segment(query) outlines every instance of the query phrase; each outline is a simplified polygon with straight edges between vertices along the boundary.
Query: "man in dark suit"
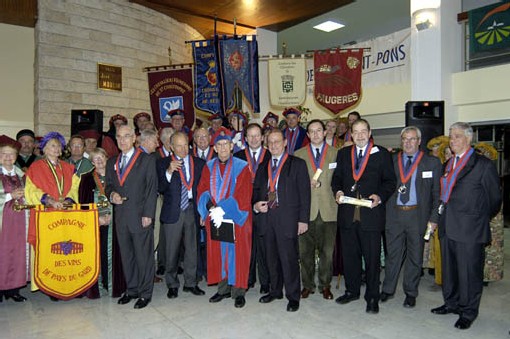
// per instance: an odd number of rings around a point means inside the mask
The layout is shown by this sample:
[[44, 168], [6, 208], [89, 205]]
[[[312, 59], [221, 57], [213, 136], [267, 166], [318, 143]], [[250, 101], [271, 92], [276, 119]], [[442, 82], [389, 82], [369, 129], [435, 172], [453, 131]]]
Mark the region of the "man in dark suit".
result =
[[116, 231], [120, 249], [123, 269], [127, 286], [127, 292], [118, 300], [118, 304], [126, 304], [135, 298], [139, 298], [133, 307], [138, 308], [143, 308], [147, 306], [152, 297], [155, 266], [154, 257], [154, 242], [153, 225], [156, 207], [157, 191], [157, 177], [154, 160], [147, 154], [133, 147], [136, 137], [133, 129], [127, 126], [122, 126], [116, 131], [116, 136], [121, 152], [118, 157], [113, 157], [108, 160], [106, 171], [106, 193], [114, 207], [114, 212], [116, 227]]
[[197, 254], [199, 219], [195, 199], [197, 195], [197, 187], [205, 162], [201, 159], [189, 155], [189, 147], [187, 134], [177, 131], [171, 138], [172, 156], [160, 159], [157, 163], [158, 183], [158, 190], [164, 197], [160, 217], [165, 238], [166, 258], [166, 269], [165, 278], [168, 289], [167, 298], [177, 298], [179, 285], [178, 272], [179, 256], [182, 240], [184, 249], [183, 262], [184, 286], [182, 291], [189, 292], [195, 295], [205, 295], [204, 291], [197, 286]]
[[285, 285], [285, 294], [288, 300], [287, 311], [292, 312], [299, 310], [300, 294], [300, 282], [298, 236], [307, 231], [310, 217], [310, 209], [311, 195], [310, 180], [305, 161], [299, 158], [292, 156], [285, 152], [287, 142], [282, 131], [274, 129], [268, 134], [268, 148], [271, 154], [271, 159], [266, 166], [259, 167], [256, 174], [253, 193], [254, 213], [260, 213], [260, 233], [265, 241], [270, 280], [270, 293], [260, 298], [260, 303], [268, 303], [283, 297], [283, 288]]
[[[256, 280], [256, 273], [258, 268], [259, 281], [261, 285], [260, 289], [260, 293], [267, 294], [269, 291], [269, 274], [266, 261], [266, 253], [263, 239], [260, 235], [259, 226], [258, 227], [259, 220], [258, 216], [254, 214], [252, 232], [252, 247], [249, 278], [248, 281], [248, 288], [254, 287]], [[253, 183], [258, 167], [265, 167], [271, 157], [271, 153], [262, 147], [262, 127], [256, 123], [250, 123], [246, 129], [246, 140], [248, 147], [235, 153], [234, 156], [247, 161], [252, 178]]]
[[287, 143], [287, 152], [290, 156], [297, 150], [304, 146], [309, 145], [309, 139], [304, 128], [299, 125], [300, 119], [301, 111], [296, 108], [292, 107], [284, 110], [282, 114], [286, 119], [287, 125], [283, 132]]
[[472, 140], [473, 130], [468, 124], [461, 122], [455, 122], [449, 129], [450, 147], [454, 155], [445, 165], [441, 183], [440, 204], [438, 210], [440, 215], [439, 228], [439, 235], [441, 247], [443, 280], [442, 290], [445, 304], [430, 311], [435, 314], [445, 314], [454, 313], [460, 315], [455, 324], [455, 328], [468, 329], [477, 316], [483, 288], [484, 247], [491, 241], [489, 222], [499, 211], [501, 204], [501, 193], [498, 173], [493, 163], [488, 159], [476, 153], [470, 145]]
[[[378, 313], [379, 309], [378, 303], [379, 298], [381, 236], [385, 223], [385, 215], [384, 204], [394, 192], [396, 185], [395, 175], [390, 154], [385, 148], [376, 145], [370, 140], [371, 132], [369, 122], [363, 119], [359, 119], [352, 124], [352, 134], [354, 145], [342, 148], [337, 154], [337, 165], [332, 181], [332, 189], [339, 204], [337, 219], [341, 236], [346, 290], [345, 294], [336, 299], [336, 303], [343, 304], [359, 299], [362, 273], [362, 256], [365, 262], [366, 282], [365, 299], [367, 303], [366, 313]], [[343, 196], [360, 199], [368, 199], [372, 201], [369, 208], [351, 204], [341, 203]]]
[[424, 245], [425, 241], [424, 236], [427, 230], [436, 229], [439, 218], [437, 211], [439, 204], [439, 178], [441, 174], [441, 165], [439, 159], [428, 155], [419, 150], [421, 139], [421, 131], [416, 127], [410, 126], [404, 128], [401, 133], [402, 152], [393, 155], [393, 163], [394, 169], [397, 174], [397, 188], [386, 204], [386, 230], [385, 228], [387, 252], [385, 263], [385, 275], [380, 300], [384, 302], [393, 297], [398, 281], [399, 274], [402, 266], [404, 270], [403, 287], [406, 296], [402, 306], [409, 308], [415, 307], [422, 266]]

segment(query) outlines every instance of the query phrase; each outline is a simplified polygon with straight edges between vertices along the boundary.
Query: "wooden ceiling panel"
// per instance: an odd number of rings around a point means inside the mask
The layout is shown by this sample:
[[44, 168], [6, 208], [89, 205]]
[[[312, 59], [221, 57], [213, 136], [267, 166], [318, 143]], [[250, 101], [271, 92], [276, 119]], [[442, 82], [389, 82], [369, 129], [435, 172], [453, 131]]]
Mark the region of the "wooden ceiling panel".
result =
[[4, 23], [14, 25], [29, 27], [34, 27], [37, 19], [37, 0], [0, 0], [0, 23]]
[[[214, 20], [215, 16], [218, 22], [217, 29], [217, 34], [233, 34], [233, 22], [235, 17], [237, 24], [236, 34], [247, 34], [257, 27], [263, 28], [278, 32], [314, 17], [325, 13], [353, 2], [354, 0], [235, 0], [190, 0], [186, 1], [178, 0], [129, 0], [161, 12], [181, 22], [188, 24], [201, 33], [204, 37], [208, 38], [213, 34], [214, 26]], [[220, 21], [228, 25], [219, 24]]]

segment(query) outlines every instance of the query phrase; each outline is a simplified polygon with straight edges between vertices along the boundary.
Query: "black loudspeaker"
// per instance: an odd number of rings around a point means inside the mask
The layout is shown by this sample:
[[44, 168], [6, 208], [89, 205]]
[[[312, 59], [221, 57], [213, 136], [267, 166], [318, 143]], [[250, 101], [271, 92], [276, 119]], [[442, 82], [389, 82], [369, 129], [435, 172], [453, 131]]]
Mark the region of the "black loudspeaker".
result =
[[422, 136], [421, 139], [421, 149], [426, 151], [426, 146], [429, 140], [437, 136], [444, 134], [444, 101], [408, 101], [405, 107], [406, 115], [405, 126], [417, 126], [421, 131]]
[[74, 135], [81, 131], [90, 129], [95, 130], [101, 134], [102, 134], [103, 130], [103, 111], [99, 110], [83, 109], [71, 110], [71, 135]]

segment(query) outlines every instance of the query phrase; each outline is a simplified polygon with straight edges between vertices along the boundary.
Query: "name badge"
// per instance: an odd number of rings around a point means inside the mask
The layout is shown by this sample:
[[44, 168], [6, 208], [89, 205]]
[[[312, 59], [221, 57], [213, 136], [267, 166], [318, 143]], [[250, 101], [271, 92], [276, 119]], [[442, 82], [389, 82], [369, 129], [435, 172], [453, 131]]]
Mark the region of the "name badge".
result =
[[432, 178], [433, 176], [433, 172], [431, 171], [425, 171], [423, 172], [422, 173], [422, 178]]
[[337, 167], [337, 163], [335, 162], [333, 163], [329, 163], [329, 169], [336, 169]]
[[373, 154], [379, 152], [379, 148], [376, 146], [372, 147], [372, 148], [370, 152], [370, 154]]

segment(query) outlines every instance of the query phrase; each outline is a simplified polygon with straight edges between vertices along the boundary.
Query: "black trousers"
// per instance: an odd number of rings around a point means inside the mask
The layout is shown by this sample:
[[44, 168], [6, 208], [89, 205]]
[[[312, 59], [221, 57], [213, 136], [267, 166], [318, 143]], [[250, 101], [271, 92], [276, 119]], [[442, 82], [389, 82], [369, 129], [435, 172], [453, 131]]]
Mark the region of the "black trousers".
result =
[[380, 268], [381, 238], [381, 231], [362, 231], [359, 222], [354, 222], [351, 228], [348, 229], [340, 228], [342, 245], [345, 282], [347, 292], [357, 295], [361, 294], [360, 293], [362, 270], [362, 257], [365, 261], [366, 283], [365, 300], [368, 301], [372, 299], [379, 300]]
[[266, 258], [266, 252], [264, 240], [260, 234], [257, 223], [256, 218], [257, 217], [253, 217], [252, 232], [252, 247], [250, 263], [250, 269], [249, 274], [248, 285], [253, 285], [257, 280], [257, 270], [258, 272], [258, 277], [260, 285], [269, 286], [269, 275]]
[[472, 321], [477, 317], [483, 288], [483, 271], [485, 256], [484, 245], [480, 243], [466, 243], [454, 241], [444, 236], [440, 239], [441, 249], [443, 282], [442, 289], [445, 303], [449, 308], [459, 309], [462, 316]]

